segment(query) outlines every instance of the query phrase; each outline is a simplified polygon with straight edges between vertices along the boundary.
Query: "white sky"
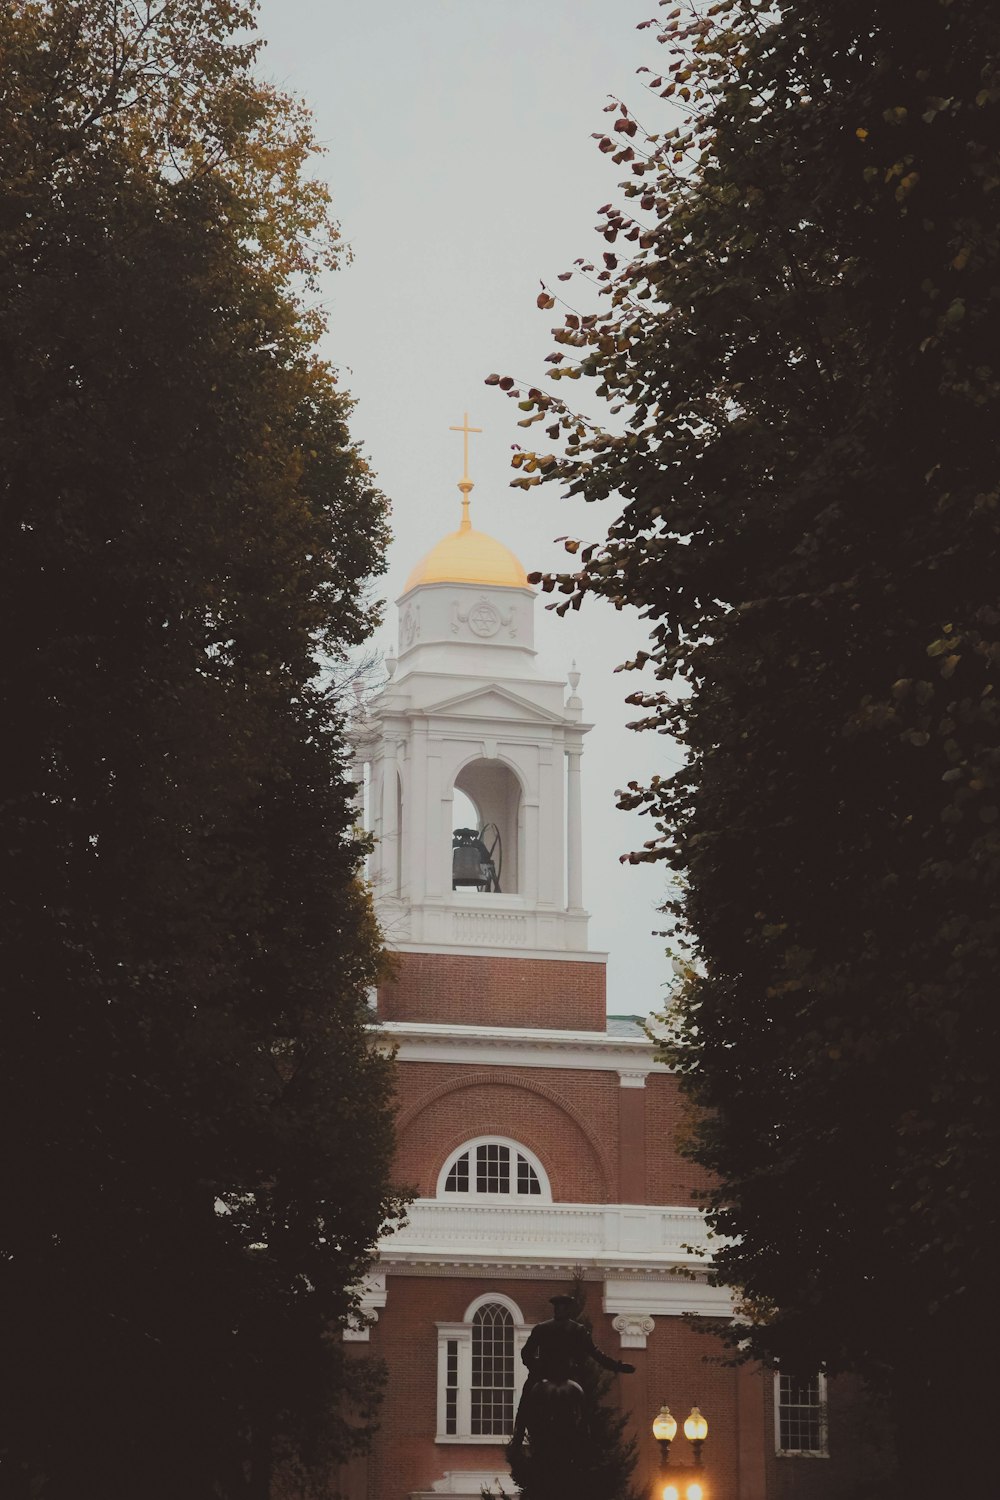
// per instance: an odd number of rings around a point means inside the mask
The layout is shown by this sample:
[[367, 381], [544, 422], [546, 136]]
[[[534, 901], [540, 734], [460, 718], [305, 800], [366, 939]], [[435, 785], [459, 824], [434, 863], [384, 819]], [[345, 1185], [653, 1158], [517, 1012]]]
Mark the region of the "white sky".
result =
[[[510, 490], [510, 446], [540, 429], [518, 430], [516, 404], [482, 382], [492, 370], [540, 386], [556, 314], [534, 306], [542, 278], [582, 313], [599, 309], [596, 289], [584, 282], [554, 280], [578, 255], [593, 259], [606, 246], [594, 233], [597, 207], [613, 198], [622, 174], [590, 137], [612, 122], [602, 111], [611, 93], [625, 99], [650, 131], [675, 123], [635, 76], [639, 65], [662, 68], [667, 61], [652, 29], [638, 32], [635, 24], [657, 12], [654, 0], [334, 0], [262, 0], [260, 28], [268, 43], [261, 66], [271, 80], [308, 101], [327, 152], [320, 165], [354, 261], [327, 283], [330, 332], [324, 349], [358, 404], [351, 424], [393, 505], [394, 542], [379, 593], [394, 602], [413, 563], [458, 522], [462, 437], [448, 431], [467, 411], [484, 436], [470, 439], [474, 524], [510, 545], [528, 570], [558, 568], [570, 561], [553, 539], [566, 533], [597, 540], [614, 517], [611, 509], [560, 500], [555, 489]], [[643, 1013], [661, 1005], [669, 969], [658, 910], [668, 887], [664, 866], [621, 866], [617, 855], [654, 835], [649, 820], [615, 810], [615, 787], [676, 768], [680, 755], [671, 740], [625, 730], [634, 712], [621, 701], [644, 680], [612, 669], [646, 643], [641, 621], [594, 600], [561, 621], [536, 606], [540, 669], [561, 676], [576, 657], [586, 720], [594, 723], [584, 754], [585, 900], [592, 913], [590, 946], [609, 950], [609, 1011]], [[376, 641], [383, 650], [396, 638], [393, 603]], [[596, 416], [602, 406], [581, 381], [572, 392]]]

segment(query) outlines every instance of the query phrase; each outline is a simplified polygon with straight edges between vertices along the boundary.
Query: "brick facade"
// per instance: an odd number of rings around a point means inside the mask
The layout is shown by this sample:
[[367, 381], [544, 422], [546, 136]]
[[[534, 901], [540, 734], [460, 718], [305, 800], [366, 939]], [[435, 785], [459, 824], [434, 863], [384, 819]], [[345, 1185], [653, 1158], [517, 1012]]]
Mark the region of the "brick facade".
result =
[[[598, 1347], [637, 1366], [634, 1374], [614, 1377], [613, 1395], [629, 1415], [628, 1433], [636, 1439], [638, 1458], [633, 1484], [639, 1494], [658, 1500], [659, 1452], [650, 1432], [651, 1418], [666, 1400], [681, 1423], [693, 1403], [711, 1418], [701, 1478], [707, 1500], [842, 1500], [885, 1472], [885, 1461], [859, 1389], [852, 1380], [830, 1381], [830, 1457], [819, 1459], [775, 1456], [773, 1437], [773, 1376], [755, 1366], [734, 1367], [723, 1362], [723, 1347], [679, 1318], [659, 1318], [645, 1349], [622, 1350], [611, 1317], [601, 1311], [601, 1284], [590, 1284], [586, 1308]], [[354, 1462], [341, 1481], [350, 1500], [406, 1500], [413, 1491], [427, 1491], [448, 1471], [507, 1471], [501, 1443], [436, 1442], [437, 1321], [458, 1322], [471, 1303], [484, 1293], [502, 1293], [516, 1303], [529, 1325], [552, 1315], [547, 1299], [560, 1284], [508, 1277], [486, 1278], [437, 1276], [391, 1275], [387, 1308], [371, 1332], [371, 1353], [386, 1361], [390, 1382], [372, 1455]], [[671, 1448], [671, 1478], [676, 1482], [691, 1478], [691, 1450], [680, 1431]]]
[[[644, 1087], [626, 1086], [616, 1067], [480, 1066], [466, 1062], [404, 1061], [399, 1062], [396, 1178], [422, 1199], [436, 1199], [440, 1170], [454, 1151], [476, 1136], [500, 1136], [520, 1143], [544, 1165], [555, 1204], [688, 1205], [698, 1186], [698, 1176], [676, 1151], [677, 1132], [686, 1126], [686, 1109], [675, 1078], [662, 1071], [648, 1074]], [[775, 1455], [773, 1373], [725, 1364], [723, 1347], [678, 1316], [657, 1313], [645, 1347], [626, 1347], [601, 1303], [605, 1286], [599, 1269], [584, 1267], [595, 1340], [608, 1354], [636, 1365], [635, 1375], [616, 1377], [612, 1393], [626, 1411], [638, 1451], [637, 1492], [658, 1500], [659, 1453], [649, 1431], [652, 1416], [666, 1400], [680, 1422], [696, 1403], [711, 1421], [702, 1474], [706, 1500], [837, 1500], [880, 1470], [873, 1434], [866, 1429], [865, 1409], [850, 1381], [829, 1382], [830, 1455], [822, 1459]], [[574, 1268], [498, 1270], [496, 1274], [449, 1268], [447, 1250], [433, 1263], [388, 1265], [385, 1304], [370, 1332], [370, 1353], [385, 1359], [389, 1381], [378, 1434], [370, 1457], [353, 1461], [341, 1478], [347, 1500], [400, 1500], [426, 1493], [455, 1473], [507, 1474], [501, 1442], [442, 1440], [438, 1437], [438, 1323], [459, 1324], [478, 1296], [502, 1294], [514, 1302], [529, 1326], [551, 1314], [547, 1298], [564, 1287]], [[682, 1486], [693, 1476], [689, 1446], [679, 1432], [671, 1456], [671, 1477]], [[431, 963], [411, 967], [410, 982], [442, 972]], [[415, 989], [412, 1019], [427, 1019]]]
[[378, 986], [378, 1015], [382, 1020], [443, 1022], [470, 1025], [551, 1028], [604, 1032], [606, 1021], [606, 968], [604, 963], [552, 958], [413, 952], [404, 952], [393, 955], [393, 973]]
[[[436, 1418], [437, 1321], [457, 1322], [478, 1295], [501, 1292], [516, 1303], [530, 1325], [551, 1316], [548, 1300], [556, 1284], [520, 1279], [397, 1276], [390, 1277], [389, 1305], [372, 1332], [372, 1351], [385, 1359], [391, 1376], [389, 1397], [383, 1410], [379, 1437], [368, 1463], [366, 1500], [404, 1500], [414, 1490], [428, 1490], [447, 1470], [507, 1470], [501, 1444], [436, 1443], [434, 1437]], [[658, 1473], [658, 1451], [649, 1433], [649, 1421], [669, 1392], [687, 1391], [712, 1417], [712, 1500], [757, 1500], [740, 1488], [740, 1453], [737, 1440], [741, 1384], [737, 1370], [706, 1361], [707, 1355], [721, 1352], [677, 1319], [662, 1319], [647, 1348], [623, 1351], [610, 1317], [601, 1311], [600, 1283], [590, 1285], [586, 1312], [592, 1322], [595, 1342], [607, 1353], [637, 1365], [635, 1374], [614, 1377], [614, 1395], [633, 1415], [629, 1430], [636, 1437], [639, 1459], [634, 1482], [643, 1493], [650, 1489]], [[690, 1456], [682, 1436], [675, 1441], [674, 1463], [681, 1466]]]
[[[684, 1111], [676, 1079], [666, 1074], [651, 1075], [644, 1089], [622, 1089], [617, 1073], [564, 1069], [471, 1069], [461, 1064], [399, 1064], [396, 1177], [422, 1196], [434, 1196], [439, 1172], [450, 1153], [473, 1134], [506, 1136], [520, 1141], [544, 1162], [556, 1201], [689, 1204], [700, 1180], [697, 1170], [673, 1151], [662, 1151], [660, 1143], [672, 1138]], [[647, 1138], [656, 1149], [646, 1150]]]

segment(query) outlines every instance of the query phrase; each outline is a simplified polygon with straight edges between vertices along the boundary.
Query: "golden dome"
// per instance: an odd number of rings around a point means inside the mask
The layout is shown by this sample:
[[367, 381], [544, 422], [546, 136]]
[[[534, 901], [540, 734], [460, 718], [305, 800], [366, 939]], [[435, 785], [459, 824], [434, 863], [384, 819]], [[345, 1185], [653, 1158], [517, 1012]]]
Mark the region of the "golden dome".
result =
[[[447, 582], [518, 588], [529, 588], [525, 570], [514, 554], [500, 542], [470, 525], [468, 492], [464, 492], [462, 501], [463, 513], [459, 529], [443, 537], [412, 571], [405, 585], [404, 594], [420, 585]], [[465, 491], [465, 481], [459, 487]]]

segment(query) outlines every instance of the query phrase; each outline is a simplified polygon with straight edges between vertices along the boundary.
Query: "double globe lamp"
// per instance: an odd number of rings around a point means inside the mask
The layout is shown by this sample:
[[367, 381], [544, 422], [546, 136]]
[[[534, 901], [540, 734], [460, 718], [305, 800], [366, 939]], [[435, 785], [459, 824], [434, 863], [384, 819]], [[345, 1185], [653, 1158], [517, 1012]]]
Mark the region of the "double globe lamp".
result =
[[[661, 1473], [666, 1474], [669, 1462], [670, 1446], [677, 1432], [677, 1422], [665, 1403], [653, 1420], [652, 1431], [660, 1449]], [[702, 1446], [707, 1436], [708, 1422], [695, 1405], [684, 1423], [683, 1431], [692, 1448], [695, 1466], [700, 1468], [702, 1461]], [[691, 1482], [684, 1486], [684, 1500], [704, 1500], [704, 1490], [701, 1483]], [[662, 1500], [681, 1500], [681, 1490], [678, 1484], [666, 1483], [662, 1491]]]

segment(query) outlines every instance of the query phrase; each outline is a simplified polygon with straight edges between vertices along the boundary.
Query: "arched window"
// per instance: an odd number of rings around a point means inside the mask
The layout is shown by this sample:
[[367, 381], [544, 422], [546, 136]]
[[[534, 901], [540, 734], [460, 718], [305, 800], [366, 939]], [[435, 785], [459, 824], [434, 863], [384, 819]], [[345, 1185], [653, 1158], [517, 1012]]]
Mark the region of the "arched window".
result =
[[487, 1303], [474, 1314], [472, 1330], [471, 1430], [473, 1435], [510, 1435], [513, 1430], [514, 1358], [514, 1335], [512, 1315], [506, 1307], [497, 1303]]
[[519, 1356], [529, 1332], [515, 1303], [501, 1293], [491, 1293], [478, 1297], [468, 1308], [461, 1324], [438, 1323], [438, 1442], [470, 1442], [501, 1445], [512, 1436], [516, 1407], [526, 1373]]
[[482, 1199], [514, 1198], [527, 1201], [552, 1202], [551, 1192], [546, 1174], [536, 1156], [517, 1142], [499, 1137], [482, 1137], [465, 1144], [449, 1158], [439, 1176], [437, 1194], [438, 1198], [456, 1195]]

